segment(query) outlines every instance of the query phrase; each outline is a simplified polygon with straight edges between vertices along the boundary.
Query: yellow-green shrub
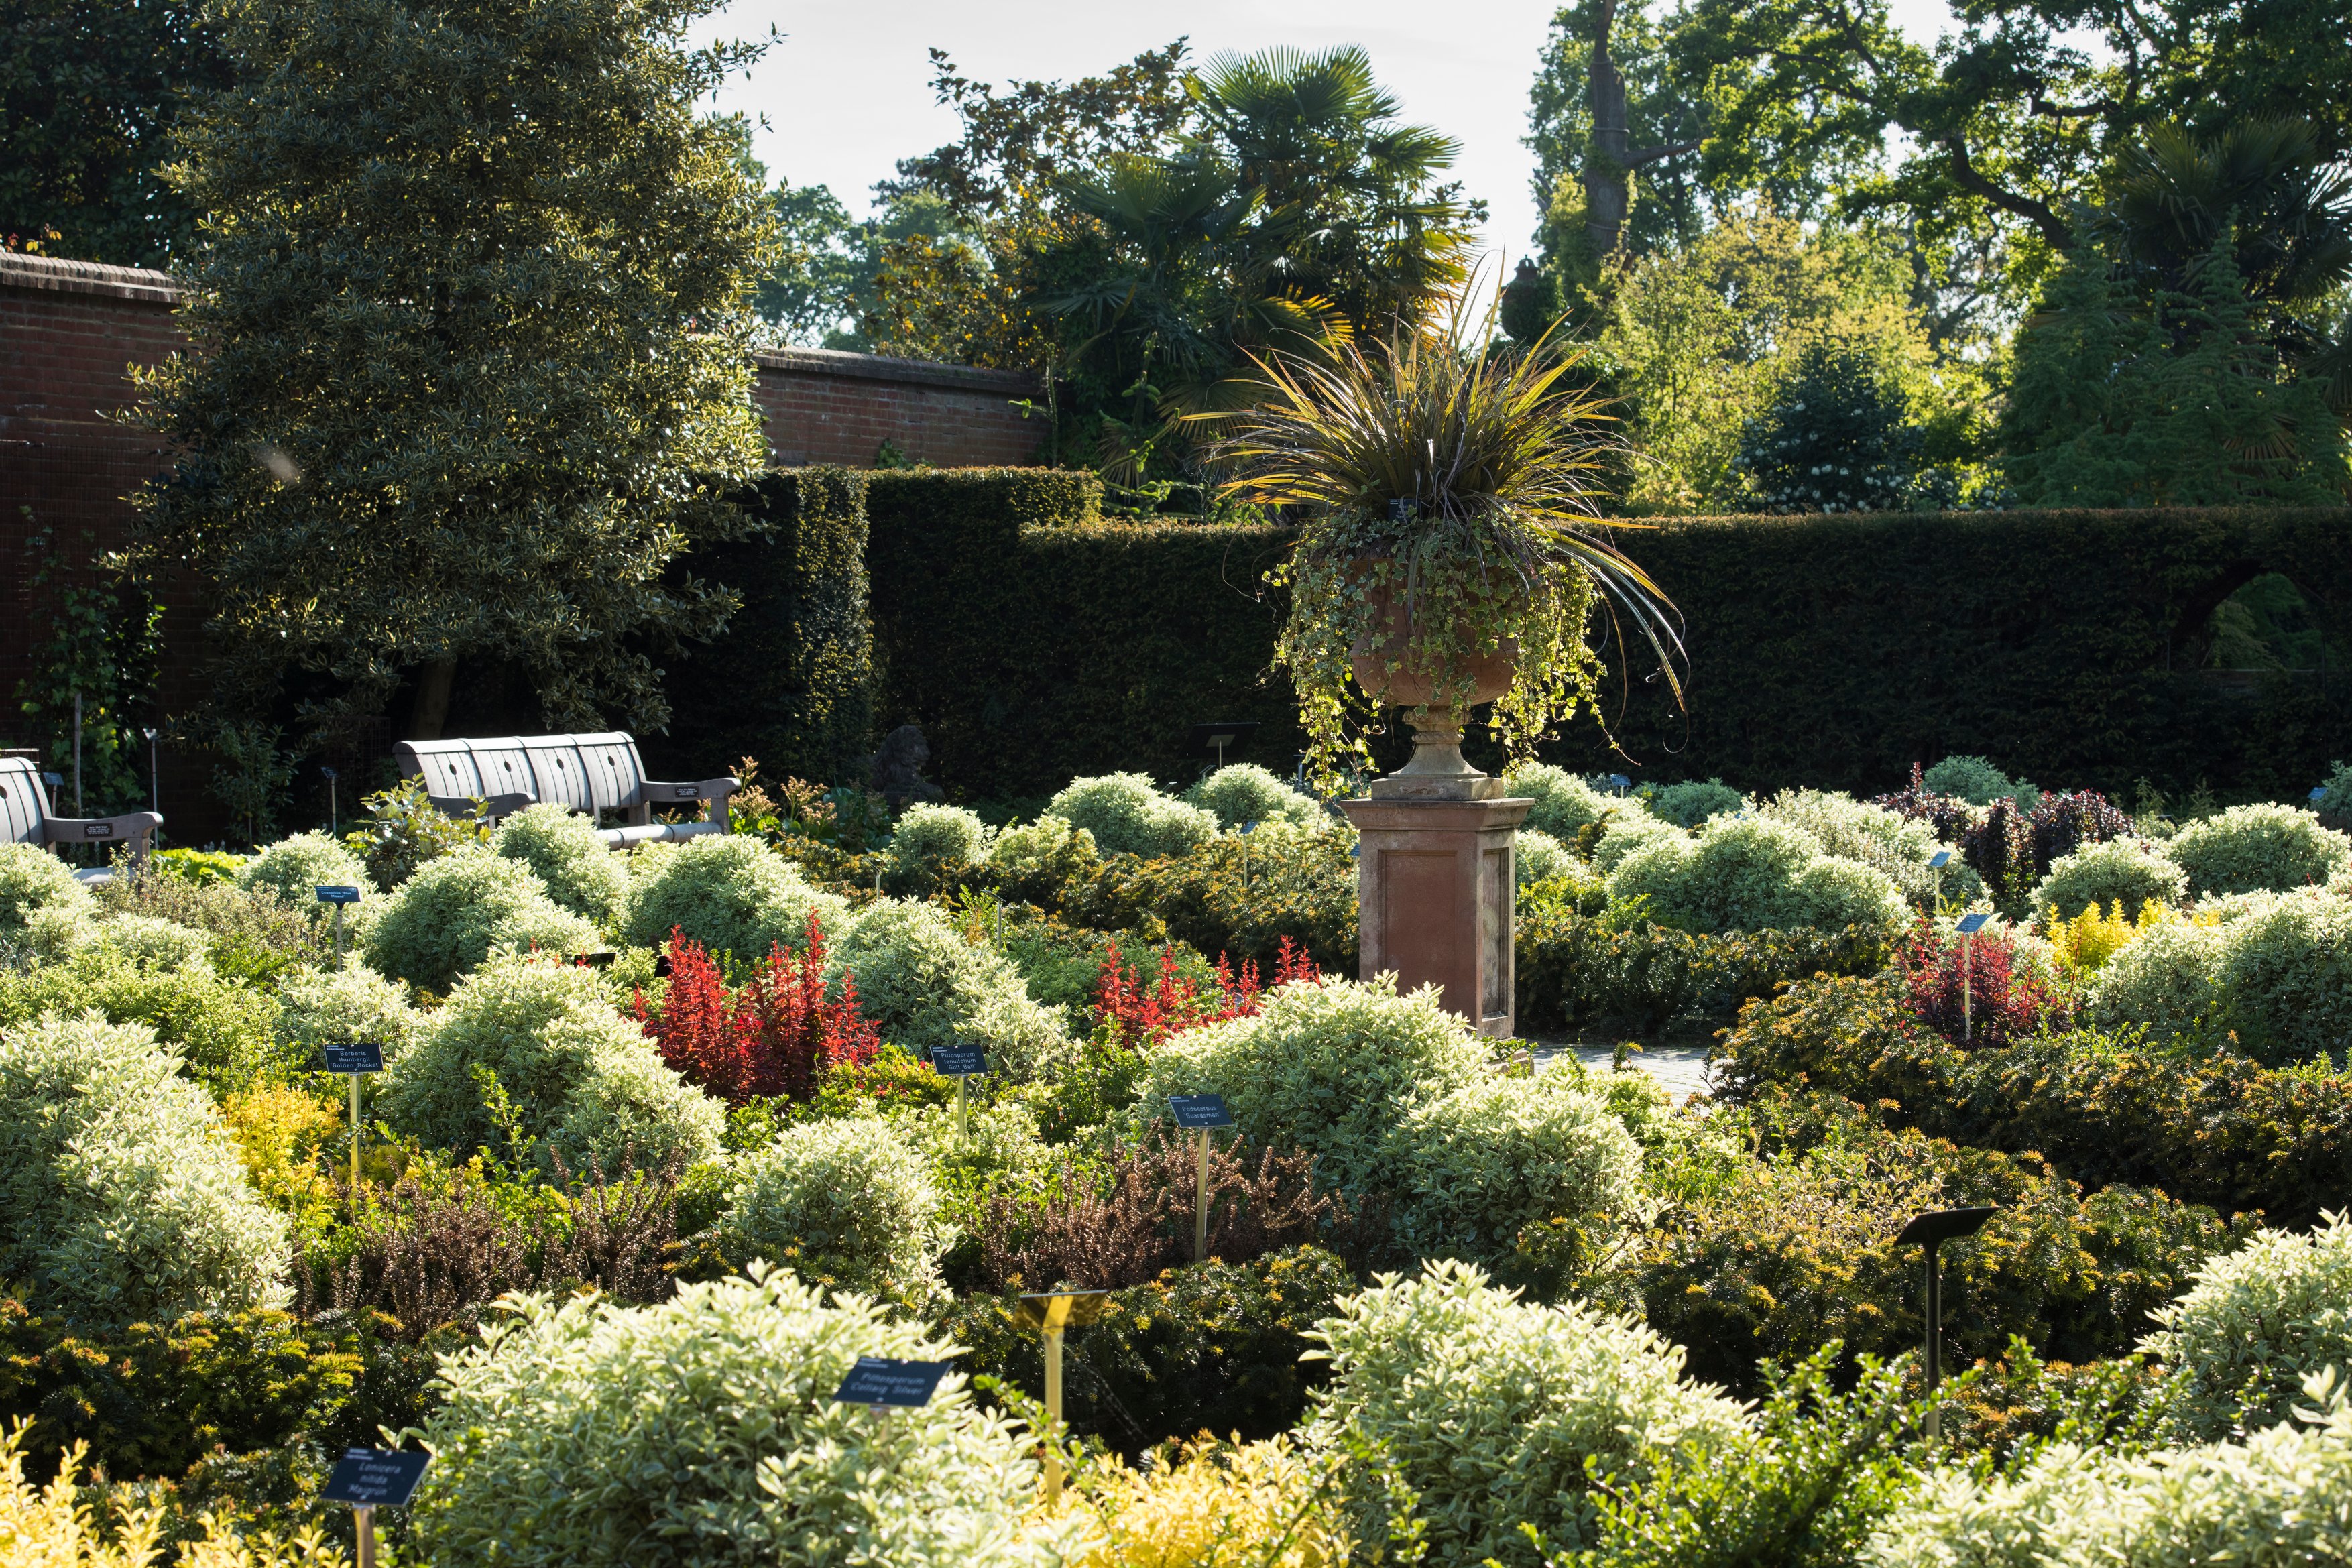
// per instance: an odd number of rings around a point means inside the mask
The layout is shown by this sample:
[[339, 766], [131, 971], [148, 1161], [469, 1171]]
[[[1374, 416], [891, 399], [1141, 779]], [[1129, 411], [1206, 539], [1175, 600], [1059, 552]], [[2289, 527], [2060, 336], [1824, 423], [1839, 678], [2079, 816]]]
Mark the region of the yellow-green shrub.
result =
[[1185, 1446], [1172, 1460], [1139, 1472], [1113, 1459], [1095, 1469], [1070, 1496], [1088, 1528], [1074, 1568], [1339, 1568], [1349, 1561], [1352, 1541], [1338, 1504], [1328, 1457], [1307, 1455], [1284, 1437], [1237, 1446], [1203, 1439]]

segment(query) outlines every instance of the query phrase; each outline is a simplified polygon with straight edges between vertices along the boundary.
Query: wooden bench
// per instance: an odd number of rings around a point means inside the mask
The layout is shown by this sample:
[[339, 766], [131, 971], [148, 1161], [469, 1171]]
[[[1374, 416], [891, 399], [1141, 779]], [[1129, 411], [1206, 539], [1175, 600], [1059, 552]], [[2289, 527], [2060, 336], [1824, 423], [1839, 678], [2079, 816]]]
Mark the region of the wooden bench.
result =
[[[599, 831], [604, 841], [615, 849], [729, 831], [728, 800], [741, 785], [732, 777], [688, 783], [647, 780], [634, 739], [624, 733], [399, 742], [394, 752], [404, 777], [423, 779], [433, 805], [450, 815], [472, 816], [478, 800], [486, 803], [489, 818], [504, 818], [534, 802], [556, 802], [593, 817], [605, 810], [622, 813], [628, 825]], [[704, 802], [704, 820], [674, 823], [653, 822], [654, 807]]]
[[[144, 865], [152, 836], [164, 820], [158, 812], [142, 811], [99, 819], [62, 818], [51, 813], [41, 774], [35, 761], [23, 758], [0, 758], [0, 829], [5, 829], [5, 841], [40, 845], [129, 843], [134, 868]], [[79, 870], [75, 876], [85, 883], [105, 882], [112, 877], [110, 867]]]

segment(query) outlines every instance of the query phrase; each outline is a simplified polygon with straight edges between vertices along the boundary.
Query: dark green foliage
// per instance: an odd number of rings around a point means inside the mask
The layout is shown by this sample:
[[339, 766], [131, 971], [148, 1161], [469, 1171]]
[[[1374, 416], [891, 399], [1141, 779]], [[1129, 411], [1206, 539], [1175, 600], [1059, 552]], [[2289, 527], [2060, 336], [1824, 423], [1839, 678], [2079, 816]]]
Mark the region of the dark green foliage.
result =
[[[1285, 1430], [1303, 1417], [1307, 1393], [1327, 1376], [1323, 1363], [1299, 1363], [1309, 1345], [1303, 1333], [1358, 1286], [1338, 1257], [1304, 1246], [1237, 1266], [1213, 1261], [1168, 1270], [1155, 1282], [1114, 1292], [1101, 1322], [1069, 1333], [1065, 1348], [1066, 1415], [1073, 1433], [1099, 1437], [1124, 1454], [1136, 1456], [1160, 1441], [1206, 1432], [1257, 1440]], [[941, 1321], [941, 1332], [971, 1350], [960, 1367], [1004, 1379], [1032, 1397], [1043, 1396], [1043, 1362], [1039, 1333], [1012, 1322], [1014, 1299], [975, 1296], [964, 1299]]]
[[1356, 862], [1337, 832], [1312, 837], [1269, 834], [1221, 836], [1186, 857], [1147, 861], [1129, 854], [1112, 857], [1065, 890], [1063, 914], [1071, 923], [1108, 931], [1139, 930], [1153, 941], [1174, 938], [1209, 956], [1226, 955], [1236, 964], [1256, 960], [1268, 974], [1285, 936], [1304, 947], [1319, 968], [1352, 975], [1358, 961]]
[[2352, 1081], [2330, 1071], [2271, 1069], [2234, 1053], [2200, 1060], [2085, 1031], [2026, 1039], [2006, 1050], [1964, 1051], [1933, 1032], [1908, 1026], [1890, 988], [1876, 980], [1824, 978], [1747, 1008], [1723, 1047], [1726, 1093], [1738, 1100], [1798, 1082], [1880, 1107], [1898, 1124], [1981, 1148], [2037, 1152], [2086, 1187], [2131, 1183], [2227, 1212], [2263, 1210], [2273, 1226], [2308, 1227], [2352, 1193]]
[[867, 475], [836, 467], [771, 473], [752, 490], [747, 505], [756, 532], [744, 539], [709, 546], [683, 563], [692, 575], [724, 582], [743, 601], [718, 640], [694, 648], [670, 674], [673, 720], [667, 736], [640, 740], [656, 777], [696, 779], [724, 772], [745, 755], [759, 758], [769, 777], [848, 780], [857, 759], [873, 748], [873, 637], [867, 609]]
[[[68, 779], [66, 788], [53, 793], [52, 807], [62, 814], [102, 816], [144, 809], [151, 803], [149, 753], [137, 727], [160, 723], [155, 693], [161, 653], [162, 607], [135, 583], [109, 570], [87, 530], [77, 548], [61, 547], [45, 527], [26, 540], [26, 602], [47, 632], [32, 650], [34, 674], [17, 683], [23, 733], [39, 738], [43, 766]], [[81, 779], [81, 795], [72, 793], [75, 778]]]
[[1869, 356], [1852, 346], [1821, 340], [1807, 346], [1764, 413], [1747, 423], [1733, 466], [1763, 511], [1777, 513], [1874, 512], [1902, 509], [1919, 462], [1923, 434], [1908, 422], [1903, 392]]

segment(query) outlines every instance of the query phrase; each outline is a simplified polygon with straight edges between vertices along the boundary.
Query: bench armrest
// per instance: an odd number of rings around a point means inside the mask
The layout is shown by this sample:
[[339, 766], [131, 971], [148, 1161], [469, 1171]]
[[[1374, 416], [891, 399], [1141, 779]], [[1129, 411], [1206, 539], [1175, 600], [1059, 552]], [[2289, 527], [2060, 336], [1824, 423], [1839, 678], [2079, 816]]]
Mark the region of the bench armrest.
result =
[[729, 797], [741, 789], [740, 779], [728, 777], [693, 782], [642, 781], [638, 788], [637, 799], [647, 807], [659, 807], [688, 800], [701, 800], [709, 803], [705, 817], [726, 830]]
[[[489, 796], [483, 804], [482, 816], [496, 820], [515, 814], [532, 803], [532, 799], [528, 793], [516, 792]], [[428, 795], [426, 800], [435, 808], [449, 817], [472, 820], [477, 814], [477, 798]]]
[[100, 844], [128, 841], [131, 846], [133, 861], [143, 862], [150, 838], [164, 821], [161, 814], [152, 811], [139, 811], [101, 819], [45, 818], [41, 824], [46, 843]]

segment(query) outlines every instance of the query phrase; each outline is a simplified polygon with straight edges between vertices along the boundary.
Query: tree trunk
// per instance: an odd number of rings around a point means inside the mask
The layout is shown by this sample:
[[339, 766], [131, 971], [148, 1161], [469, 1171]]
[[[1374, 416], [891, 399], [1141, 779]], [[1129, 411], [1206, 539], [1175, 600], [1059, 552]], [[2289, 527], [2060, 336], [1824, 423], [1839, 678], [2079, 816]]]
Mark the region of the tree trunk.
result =
[[1618, 247], [1630, 204], [1628, 105], [1624, 84], [1609, 48], [1618, 0], [1603, 0], [1597, 12], [1588, 77], [1588, 96], [1592, 128], [1582, 175], [1586, 200], [1586, 231], [1595, 258], [1605, 261]]
[[428, 663], [422, 667], [408, 728], [409, 740], [440, 740], [447, 716], [455, 672], [455, 659], [446, 658]]

